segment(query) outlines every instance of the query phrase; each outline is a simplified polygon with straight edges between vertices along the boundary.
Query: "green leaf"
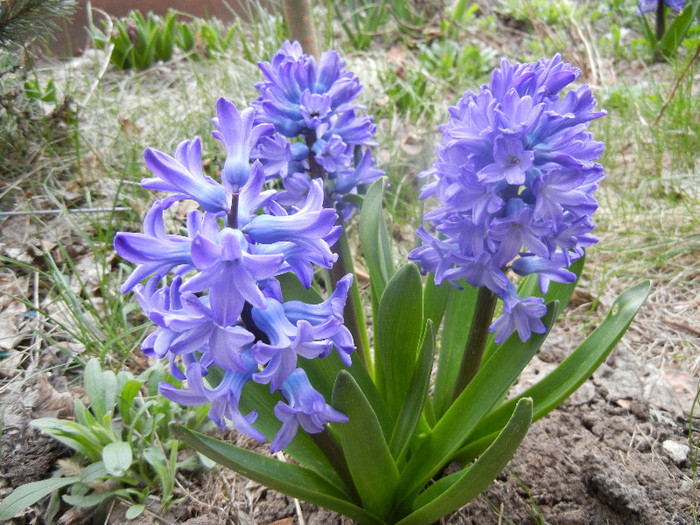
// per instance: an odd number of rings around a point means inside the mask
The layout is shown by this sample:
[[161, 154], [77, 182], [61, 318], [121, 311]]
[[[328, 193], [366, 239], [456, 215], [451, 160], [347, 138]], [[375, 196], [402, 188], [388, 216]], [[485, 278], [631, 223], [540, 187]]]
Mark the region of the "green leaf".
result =
[[[524, 367], [528, 364], [547, 336], [546, 334], [535, 334], [524, 344], [515, 333], [496, 350], [492, 358], [484, 364], [476, 375], [437, 423], [430, 434], [413, 456], [401, 473], [401, 482], [397, 492], [402, 498], [404, 505], [411, 501], [417, 493], [442, 467], [453, 455], [470, 435], [479, 422], [490, 410], [492, 406], [502, 398]], [[556, 305], [550, 304], [542, 320], [548, 332], [551, 327]]]
[[459, 451], [458, 458], [463, 463], [472, 459], [487, 447], [495, 438], [519, 399], [527, 397], [533, 399], [534, 407], [534, 420], [541, 418], [555, 408], [585, 382], [607, 357], [626, 331], [648, 295], [651, 286], [648, 280], [624, 291], [616, 300], [606, 318], [587, 339], [550, 374], [518, 396], [501, 405], [486, 416], [479, 424], [470, 438], [470, 443]]
[[423, 341], [411, 381], [407, 397], [398, 418], [390, 443], [390, 449], [395, 459], [401, 457], [407, 449], [410, 440], [415, 430], [427, 398], [430, 384], [430, 379], [435, 353], [435, 336], [432, 321], [428, 319]]
[[532, 401], [528, 399], [520, 399], [511, 417], [496, 440], [478, 459], [473, 465], [459, 472], [438, 480], [417, 497], [413, 504], [412, 513], [399, 521], [397, 525], [418, 525], [429, 524], [465, 505], [484, 491], [507, 464], [524, 438], [532, 421]]
[[64, 487], [80, 481], [80, 477], [76, 476], [61, 478], [52, 478], [34, 482], [23, 485], [17, 488], [0, 503], [0, 521], [9, 520], [26, 508], [32, 505], [51, 493]]
[[67, 503], [73, 506], [81, 508], [89, 508], [98, 505], [107, 500], [120, 495], [128, 495], [128, 492], [121, 490], [114, 490], [112, 491], [104, 492], [100, 493], [96, 492], [86, 495], [64, 495], [62, 499]]
[[131, 447], [127, 442], [119, 441], [106, 445], [102, 452], [102, 460], [107, 471], [111, 475], [116, 476], [120, 476], [124, 475], [131, 465], [133, 458]]
[[120, 415], [126, 425], [130, 425], [132, 421], [132, 416], [134, 411], [131, 410], [132, 402], [140, 390], [142, 383], [135, 379], [129, 379], [124, 384], [117, 399], [117, 407]]
[[700, 9], [700, 2], [695, 1], [691, 3], [688, 3], [679, 15], [669, 25], [666, 31], [658, 44], [658, 49], [665, 57], [669, 57], [673, 56], [698, 16]]
[[168, 467], [168, 463], [163, 450], [160, 447], [153, 445], [146, 447], [143, 453], [144, 458], [152, 468], [158, 477], [159, 479], [164, 499], [171, 495], [174, 487], [174, 471], [172, 474]]
[[39, 418], [30, 422], [31, 425], [37, 428], [43, 433], [50, 435], [55, 439], [90, 459], [96, 461], [100, 459], [103, 445], [100, 441], [94, 434], [90, 432], [90, 428], [85, 428], [76, 422], [51, 418]]
[[91, 358], [85, 368], [84, 377], [84, 387], [97, 421], [103, 420], [104, 415], [112, 412], [116, 403], [117, 393], [117, 382], [116, 375], [110, 371], [102, 371], [99, 362], [96, 358]]
[[359, 223], [359, 235], [369, 272], [372, 287], [373, 303], [377, 303], [394, 272], [393, 256], [382, 208], [383, 196], [386, 179], [381, 177], [371, 185], [365, 196]]
[[324, 479], [312, 471], [297, 465], [280, 461], [236, 446], [174, 424], [172, 428], [178, 438], [192, 448], [206, 455], [220, 464], [235, 471], [249, 479], [295, 498], [297, 498], [342, 514], [360, 523], [371, 525], [385, 525], [384, 522], [369, 512], [348, 501], [348, 495], [338, 490]]
[[435, 285], [434, 274], [428, 274], [424, 288], [423, 301], [424, 321], [431, 320], [433, 324], [434, 330], [438, 334], [442, 321], [447, 304], [451, 289], [455, 288], [445, 281], [439, 286]]
[[471, 325], [479, 289], [473, 288], [465, 282], [461, 282], [462, 288], [461, 290], [444, 282], [441, 287], [446, 285], [450, 288], [443, 320], [444, 325], [441, 335], [438, 365], [433, 396], [433, 406], [436, 417], [441, 417], [448, 408], [452, 398], [456, 380], [464, 352]]
[[406, 264], [390, 280], [381, 296], [374, 333], [375, 341], [376, 368], [381, 369], [381, 373], [377, 372], [375, 376], [382, 379], [380, 389], [384, 394], [387, 405], [392, 416], [397, 417], [406, 398], [415, 363], [423, 327], [423, 309], [422, 284], [419, 271], [415, 264]]
[[98, 479], [108, 476], [108, 473], [103, 461], [99, 461], [94, 463], [93, 463], [84, 468], [80, 476], [80, 483], [88, 484]]
[[145, 510], [145, 504], [136, 504], [128, 508], [125, 513], [125, 517], [128, 521], [136, 518], [140, 516]]
[[383, 434], [381, 427], [367, 399], [358, 385], [348, 372], [342, 370], [337, 379], [333, 395], [333, 406], [348, 416], [349, 421], [345, 423], [335, 423], [331, 426], [338, 437], [354, 483], [365, 509], [382, 518], [389, 516], [394, 500], [394, 491], [398, 483], [399, 475], [398, 470]]

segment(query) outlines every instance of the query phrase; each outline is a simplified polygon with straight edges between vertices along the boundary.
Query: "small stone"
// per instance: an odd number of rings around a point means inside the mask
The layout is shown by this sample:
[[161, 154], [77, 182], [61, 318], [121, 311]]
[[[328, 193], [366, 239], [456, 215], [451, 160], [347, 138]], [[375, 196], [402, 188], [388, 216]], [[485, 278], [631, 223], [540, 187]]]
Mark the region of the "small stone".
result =
[[569, 397], [569, 401], [572, 405], [577, 406], [587, 404], [591, 402], [595, 396], [596, 393], [594, 384], [590, 381], [586, 381]]
[[689, 457], [690, 449], [688, 445], [671, 440], [665, 440], [662, 444], [663, 450], [676, 465], [681, 466], [687, 462]]

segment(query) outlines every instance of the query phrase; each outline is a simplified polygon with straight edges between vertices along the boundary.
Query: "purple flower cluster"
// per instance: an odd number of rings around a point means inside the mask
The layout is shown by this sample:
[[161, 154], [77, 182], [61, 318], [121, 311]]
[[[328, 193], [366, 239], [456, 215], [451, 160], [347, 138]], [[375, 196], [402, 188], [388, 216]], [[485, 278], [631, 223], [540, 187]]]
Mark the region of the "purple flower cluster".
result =
[[[657, 7], [658, 3], [658, 0], [639, 0], [639, 7], [640, 13], [646, 13], [654, 11]], [[669, 7], [676, 12], [680, 12], [685, 5], [685, 0], [663, 0], [664, 4]]]
[[281, 176], [285, 190], [281, 199], [288, 203], [296, 203], [303, 200], [312, 186], [313, 179], [324, 178], [328, 202], [334, 203], [345, 221], [354, 213], [354, 205], [342, 196], [358, 192], [358, 187], [369, 184], [382, 175], [382, 171], [374, 168], [375, 163], [367, 146], [375, 145], [372, 140], [376, 127], [371, 116], [358, 114], [363, 107], [353, 102], [362, 89], [358, 78], [344, 68], [344, 63], [335, 50], [326, 51], [317, 63], [314, 57], [303, 54], [300, 44], [287, 41], [269, 62], [258, 63], [265, 80], [256, 84], [261, 94], [259, 99], [251, 104], [256, 110], [256, 122], [272, 124], [277, 133], [262, 140], [259, 149], [254, 156], [260, 160], [268, 177]]
[[466, 92], [456, 106], [449, 108], [449, 121], [441, 127], [443, 142], [436, 147], [437, 160], [432, 168], [420, 175], [432, 179], [424, 187], [421, 198], [435, 197], [441, 205], [423, 218], [434, 223], [435, 235], [421, 225], [417, 233], [423, 244], [408, 256], [419, 263], [424, 272], [433, 272], [437, 284], [445, 280], [455, 284], [462, 279], [474, 287], [485, 286], [503, 300], [503, 313], [491, 326], [497, 343], [504, 342], [516, 329], [523, 342], [533, 333], [542, 333], [546, 330], [540, 319], [546, 310], [541, 297], [521, 298], [506, 274], [509, 269], [520, 275], [537, 274], [542, 293], [546, 293], [550, 281], [571, 282], [576, 278], [567, 268], [583, 255], [583, 248], [598, 241], [591, 233], [594, 227], [591, 217], [598, 206], [593, 194], [604, 175], [602, 166], [596, 162], [603, 151], [603, 144], [593, 140], [587, 129], [590, 121], [606, 113], [594, 110], [595, 99], [587, 85], [561, 93], [564, 88], [578, 78], [580, 71], [557, 56], [532, 63], [511, 64], [505, 59], [478, 93]]
[[[252, 107], [241, 112], [223, 97], [218, 101], [214, 135], [227, 150], [220, 183], [203, 174], [200, 139], [182, 141], [173, 156], [148, 148], [145, 153], [146, 162], [154, 177], [142, 180], [143, 187], [170, 193], [163, 201], [155, 202], [145, 217], [143, 233], [117, 233], [113, 244], [119, 256], [137, 266], [120, 289], [125, 293], [133, 290], [144, 312], [158, 328], [141, 345], [146, 355], [169, 359], [173, 376], [187, 382], [187, 390], [164, 383], [159, 387], [164, 396], [180, 404], [190, 406], [210, 404], [209, 417], [223, 429], [229, 419], [236, 429], [258, 440], [265, 438], [254, 426], [256, 411], [243, 415], [239, 409], [243, 386], [250, 381], [270, 386], [270, 392], [280, 391], [287, 402], [279, 401], [274, 412], [283, 424], [272, 444], [272, 451], [280, 451], [292, 441], [300, 424], [307, 432], [320, 432], [327, 421], [344, 422], [348, 418], [328, 405], [308, 380], [299, 360], [327, 357], [335, 347], [346, 365], [354, 348], [352, 336], [343, 323], [343, 312], [352, 276], [343, 277], [329, 299], [317, 305], [284, 300], [277, 276], [292, 271], [307, 288], [311, 285], [314, 264], [329, 269], [338, 257], [330, 249], [341, 233], [335, 210], [324, 207], [324, 191], [321, 180], [311, 180], [302, 202], [296, 207], [286, 206], [277, 191], [264, 189], [266, 173], [259, 159], [266, 140], [274, 138], [274, 126], [256, 121]], [[166, 233], [163, 211], [182, 198], [196, 201], [201, 208], [187, 213], [185, 234], [179, 235]], [[212, 366], [223, 371], [223, 378], [213, 385], [208, 379]]]

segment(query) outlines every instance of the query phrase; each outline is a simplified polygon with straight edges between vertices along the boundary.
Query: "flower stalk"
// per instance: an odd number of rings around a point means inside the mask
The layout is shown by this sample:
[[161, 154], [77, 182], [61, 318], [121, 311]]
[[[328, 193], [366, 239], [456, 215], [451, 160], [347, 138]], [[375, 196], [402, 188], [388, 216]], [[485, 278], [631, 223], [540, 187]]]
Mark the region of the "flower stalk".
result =
[[479, 371], [488, 338], [489, 331], [498, 297], [488, 287], [480, 287], [467, 341], [463, 354], [454, 388], [452, 398], [453, 402], [459, 396]]

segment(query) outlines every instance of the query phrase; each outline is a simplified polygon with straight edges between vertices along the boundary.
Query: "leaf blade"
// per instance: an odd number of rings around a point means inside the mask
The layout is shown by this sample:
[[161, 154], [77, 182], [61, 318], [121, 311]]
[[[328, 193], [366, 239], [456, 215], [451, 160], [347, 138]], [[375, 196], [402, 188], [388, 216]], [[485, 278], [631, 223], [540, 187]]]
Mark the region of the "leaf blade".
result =
[[349, 422], [331, 425], [338, 438], [355, 486], [365, 509], [382, 518], [388, 516], [394, 502], [394, 489], [398, 483], [399, 473], [379, 423], [369, 403], [357, 383], [348, 372], [342, 371], [338, 376], [333, 395], [333, 406], [348, 416]]
[[347, 516], [356, 521], [373, 525], [385, 525], [383, 521], [349, 501], [347, 495], [336, 490], [323, 479], [312, 471], [300, 466], [280, 461], [236, 446], [188, 429], [179, 425], [173, 425], [174, 434], [187, 445], [225, 466], [252, 480], [288, 495], [329, 509]]
[[533, 421], [538, 420], [556, 407], [582, 384], [608, 356], [631, 323], [634, 317], [648, 295], [651, 285], [649, 281], [645, 281], [624, 291], [617, 299], [605, 319], [596, 330], [547, 376], [518, 396], [506, 402], [491, 412], [482, 420], [474, 431], [472, 443], [461, 449], [458, 456], [461, 461], [467, 461], [479, 454], [495, 437], [496, 429], [505, 421], [508, 411], [512, 411], [519, 398], [527, 397], [533, 399], [534, 407]]
[[439, 480], [418, 496], [414, 503], [414, 511], [396, 524], [398, 525], [419, 525], [436, 521], [441, 517], [462, 507], [485, 490], [507, 464], [524, 438], [532, 421], [532, 400], [520, 399], [508, 422], [492, 445], [480, 456], [474, 464], [460, 472]]
[[57, 490], [80, 481], [80, 476], [73, 476], [62, 478], [51, 478], [30, 483], [18, 487], [0, 503], [0, 520], [9, 520], [29, 506], [37, 502], [46, 496]]

